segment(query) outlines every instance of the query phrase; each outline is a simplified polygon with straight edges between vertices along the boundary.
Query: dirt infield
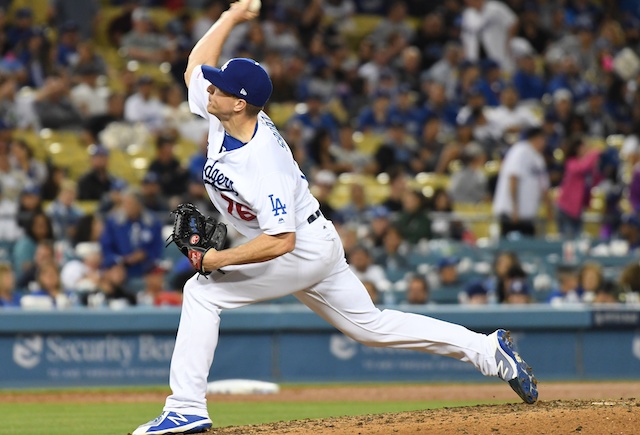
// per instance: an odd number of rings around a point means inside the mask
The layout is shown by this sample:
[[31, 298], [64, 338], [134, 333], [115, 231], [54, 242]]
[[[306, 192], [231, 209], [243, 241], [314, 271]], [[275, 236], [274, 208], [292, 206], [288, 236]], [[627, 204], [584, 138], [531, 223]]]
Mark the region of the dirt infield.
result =
[[[594, 434], [640, 434], [640, 382], [557, 383], [539, 384], [540, 402], [532, 406], [519, 403], [517, 396], [502, 382], [482, 384], [437, 385], [404, 385], [293, 387], [284, 388], [280, 393], [271, 395], [209, 395], [209, 401], [228, 402], [252, 402], [371, 401], [468, 400], [504, 400], [514, 402], [509, 404], [450, 408], [398, 413], [274, 423], [255, 426], [215, 428], [208, 435], [252, 435], [275, 434], [300, 435], [332, 435], [441, 434], [483, 435], [488, 434]], [[75, 403], [142, 402], [163, 402], [167, 392], [129, 392], [107, 390], [88, 392], [49, 392], [45, 393], [7, 392], [0, 394], [0, 402], [8, 403], [61, 402]]]

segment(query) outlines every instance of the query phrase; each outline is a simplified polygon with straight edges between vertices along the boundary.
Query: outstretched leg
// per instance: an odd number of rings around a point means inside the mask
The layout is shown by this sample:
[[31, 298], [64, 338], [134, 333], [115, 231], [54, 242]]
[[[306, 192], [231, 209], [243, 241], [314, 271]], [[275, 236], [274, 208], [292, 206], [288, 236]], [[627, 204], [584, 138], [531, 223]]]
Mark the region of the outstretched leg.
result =
[[[497, 332], [489, 336], [471, 331], [463, 326], [431, 318], [427, 316], [386, 309], [382, 311], [375, 306], [363, 285], [347, 266], [346, 262], [342, 262], [330, 276], [311, 289], [296, 293], [296, 297], [319, 315], [345, 334], [359, 342], [369, 346], [409, 349], [450, 357], [473, 364], [485, 376], [499, 376], [507, 382], [520, 376], [524, 377], [528, 367], [520, 358], [509, 339]], [[519, 391], [512, 385], [514, 389], [526, 402], [533, 403], [537, 397], [535, 389], [535, 380], [531, 374], [526, 380], [526, 385], [518, 385]], [[499, 365], [503, 368], [500, 374], [498, 370]], [[508, 363], [509, 371], [505, 370]]]

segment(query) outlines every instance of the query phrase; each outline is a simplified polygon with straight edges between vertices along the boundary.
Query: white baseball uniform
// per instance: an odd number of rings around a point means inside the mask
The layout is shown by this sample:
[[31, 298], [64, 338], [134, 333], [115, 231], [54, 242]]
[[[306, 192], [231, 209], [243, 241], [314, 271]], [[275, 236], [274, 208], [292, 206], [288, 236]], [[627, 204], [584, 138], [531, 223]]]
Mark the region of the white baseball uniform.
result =
[[171, 365], [170, 384], [173, 394], [167, 398], [164, 410], [194, 415], [208, 416], [205, 395], [208, 375], [217, 345], [221, 310], [237, 308], [256, 302], [293, 294], [320, 316], [351, 338], [370, 346], [401, 348], [448, 356], [471, 363], [485, 375], [496, 376], [495, 345], [488, 337], [460, 326], [420, 315], [376, 308], [366, 290], [347, 265], [341, 241], [333, 225], [320, 214], [318, 203], [309, 191], [307, 181], [293, 158], [291, 151], [267, 115], [261, 111], [253, 138], [246, 145], [228, 136], [217, 118], [206, 111], [209, 83], [203, 76], [199, 66], [192, 73], [189, 89], [189, 102], [192, 112], [209, 120], [208, 157], [203, 173], [207, 191], [213, 203], [230, 224], [247, 237], [252, 238], [264, 233], [272, 235], [296, 231], [296, 241], [294, 251], [266, 262], [224, 268], [225, 274], [214, 272], [206, 279], [192, 277], [185, 285], [181, 318]]

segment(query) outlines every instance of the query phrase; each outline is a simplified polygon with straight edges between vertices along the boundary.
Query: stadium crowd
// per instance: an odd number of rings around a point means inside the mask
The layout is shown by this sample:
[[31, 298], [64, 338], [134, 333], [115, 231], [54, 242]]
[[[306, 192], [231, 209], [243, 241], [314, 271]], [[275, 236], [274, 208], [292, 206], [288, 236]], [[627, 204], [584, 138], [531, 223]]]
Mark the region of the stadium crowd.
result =
[[[264, 0], [260, 19], [235, 28], [223, 50], [221, 62], [233, 57], [251, 57], [262, 63], [271, 75], [275, 91], [266, 110], [277, 122], [327, 216], [339, 226], [350, 264], [378, 303], [563, 303], [638, 302], [640, 267], [634, 255], [640, 244], [640, 10], [634, 1], [464, 0], [417, 1], [347, 0]], [[180, 287], [192, 273], [187, 260], [164, 246], [170, 210], [181, 202], [193, 202], [205, 213], [215, 213], [202, 184], [208, 123], [188, 113], [183, 74], [190, 49], [229, 4], [219, 0], [84, 0], [49, 0], [38, 12], [10, 0], [0, 2], [0, 131], [0, 307], [34, 308], [180, 304]], [[456, 211], [462, 205], [492, 204], [483, 220], [499, 222], [501, 230], [490, 235], [498, 239], [563, 238], [562, 258], [551, 265], [521, 258], [514, 252], [478, 248], [481, 237]], [[142, 136], [153, 155], [141, 179], [118, 177], [111, 158]], [[67, 133], [81, 144], [71, 168], [55, 164], [42, 143], [26, 139], [50, 131]], [[613, 269], [593, 261], [582, 262], [574, 252], [587, 253], [593, 245], [605, 256], [620, 254], [630, 263]], [[417, 188], [415, 181], [426, 174], [447, 182], [432, 189]], [[367, 179], [386, 186], [383, 197], [372, 198]], [[598, 230], [588, 238], [583, 222], [586, 215], [594, 217]], [[194, 144], [195, 153], [186, 160], [177, 153], [184, 142]], [[348, 191], [343, 201], [334, 201], [338, 187]]]

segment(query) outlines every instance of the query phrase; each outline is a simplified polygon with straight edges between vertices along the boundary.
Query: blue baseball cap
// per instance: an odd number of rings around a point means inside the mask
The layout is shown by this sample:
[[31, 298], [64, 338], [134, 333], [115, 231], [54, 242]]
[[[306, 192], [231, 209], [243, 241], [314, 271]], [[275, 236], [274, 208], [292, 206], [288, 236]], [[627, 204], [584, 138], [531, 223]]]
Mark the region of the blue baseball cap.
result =
[[225, 63], [220, 69], [205, 65], [202, 66], [203, 77], [220, 90], [244, 100], [248, 103], [258, 107], [262, 107], [266, 104], [272, 93], [273, 86], [268, 74], [262, 66], [257, 61], [246, 58], [234, 58]]

